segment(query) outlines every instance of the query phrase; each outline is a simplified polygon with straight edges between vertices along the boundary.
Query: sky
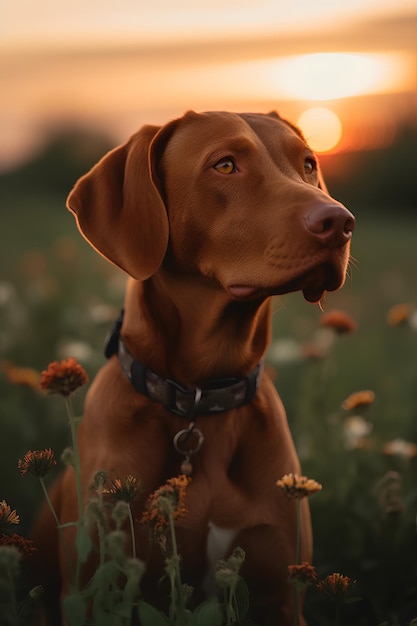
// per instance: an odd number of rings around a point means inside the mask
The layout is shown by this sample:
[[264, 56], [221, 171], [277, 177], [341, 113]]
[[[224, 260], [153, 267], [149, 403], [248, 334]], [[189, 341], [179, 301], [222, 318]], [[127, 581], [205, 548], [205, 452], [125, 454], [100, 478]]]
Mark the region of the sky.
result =
[[[1, 0], [0, 47], [0, 168], [12, 167], [40, 147], [50, 133], [66, 125], [76, 125], [107, 132], [117, 143], [125, 139], [144, 123], [163, 123], [189, 109], [201, 110], [216, 109], [264, 111], [275, 109], [298, 124], [301, 115], [312, 108], [330, 110], [339, 121], [342, 134], [335, 149], [362, 149], [391, 139], [399, 122], [417, 114], [416, 88], [417, 8], [415, 0], [285, 0], [226, 0], [79, 0]], [[308, 129], [313, 141], [316, 133]]]

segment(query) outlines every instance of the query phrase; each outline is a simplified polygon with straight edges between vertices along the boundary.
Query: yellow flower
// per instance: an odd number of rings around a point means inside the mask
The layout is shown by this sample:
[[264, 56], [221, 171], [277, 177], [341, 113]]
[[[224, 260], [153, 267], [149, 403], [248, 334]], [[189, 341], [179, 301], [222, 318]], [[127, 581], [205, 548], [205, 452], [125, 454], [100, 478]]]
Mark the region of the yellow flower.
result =
[[347, 594], [355, 585], [356, 581], [347, 576], [343, 576], [342, 574], [338, 573], [332, 573], [318, 583], [317, 584], [317, 588], [321, 591], [326, 593], [332, 597], [336, 599], [341, 598]]
[[375, 398], [375, 393], [370, 390], [364, 390], [362, 391], [354, 392], [347, 397], [342, 404], [342, 408], [347, 411], [359, 410], [368, 406], [374, 402]]
[[4, 499], [0, 503], [0, 525], [7, 524], [19, 524], [20, 520], [18, 515], [15, 510], [11, 510], [11, 508]]
[[407, 323], [411, 315], [413, 308], [410, 304], [405, 303], [401, 303], [394, 306], [389, 310], [387, 317], [387, 321], [389, 325], [394, 326], [399, 326]]
[[66, 360], [61, 361], [60, 363], [56, 361], [48, 365], [48, 368], [41, 373], [40, 387], [49, 394], [57, 394], [66, 397], [70, 396], [76, 390], [88, 382], [88, 377], [83, 367], [77, 362], [75, 358], [71, 357]]
[[320, 319], [320, 325], [324, 327], [329, 328], [333, 330], [339, 334], [349, 334], [353, 333], [357, 329], [357, 325], [353, 318], [348, 314], [343, 311], [335, 309], [323, 314]]
[[28, 451], [25, 455], [23, 460], [19, 459], [18, 464], [22, 477], [26, 474], [30, 474], [36, 478], [43, 478], [49, 474], [52, 469], [56, 464], [54, 457], [54, 452], [49, 447], [49, 449], [33, 451]]
[[283, 476], [276, 484], [289, 498], [300, 499], [314, 494], [322, 489], [322, 485], [316, 481], [300, 475], [290, 473]]

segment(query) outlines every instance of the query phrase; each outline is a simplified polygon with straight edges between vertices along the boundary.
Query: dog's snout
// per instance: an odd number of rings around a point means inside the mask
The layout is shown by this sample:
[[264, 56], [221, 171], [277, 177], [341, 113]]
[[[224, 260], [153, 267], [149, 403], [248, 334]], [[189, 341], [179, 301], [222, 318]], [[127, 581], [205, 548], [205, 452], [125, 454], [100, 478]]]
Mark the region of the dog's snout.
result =
[[355, 226], [355, 219], [352, 213], [342, 205], [330, 203], [312, 207], [305, 215], [305, 223], [308, 230], [315, 238], [319, 240], [325, 245], [329, 246], [340, 247], [347, 243], [350, 239]]

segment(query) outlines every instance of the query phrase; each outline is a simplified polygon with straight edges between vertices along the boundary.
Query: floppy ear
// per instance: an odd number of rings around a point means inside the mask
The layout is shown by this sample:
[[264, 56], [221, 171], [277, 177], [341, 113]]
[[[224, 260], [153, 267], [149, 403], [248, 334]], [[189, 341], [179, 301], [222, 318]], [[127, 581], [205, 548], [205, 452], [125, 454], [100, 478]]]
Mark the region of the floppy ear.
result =
[[161, 264], [167, 248], [169, 235], [169, 227], [165, 204], [158, 189], [155, 168], [157, 157], [170, 133], [164, 129], [168, 128], [171, 132], [176, 124], [172, 122], [165, 127], [145, 126], [132, 136], [128, 142], [108, 153], [85, 175], [79, 179], [67, 200], [67, 207], [75, 215], [79, 229], [87, 241], [103, 256], [135, 278], [144, 280], [154, 274]]

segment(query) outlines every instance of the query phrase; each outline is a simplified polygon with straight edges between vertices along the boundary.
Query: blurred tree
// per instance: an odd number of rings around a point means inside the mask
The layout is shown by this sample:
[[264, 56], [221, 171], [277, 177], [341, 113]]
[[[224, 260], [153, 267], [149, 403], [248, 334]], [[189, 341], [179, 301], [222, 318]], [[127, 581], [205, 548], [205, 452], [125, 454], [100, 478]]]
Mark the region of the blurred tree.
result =
[[[73, 129], [69, 128], [53, 137], [35, 157], [9, 172], [0, 174], [0, 186], [4, 194], [12, 198], [21, 195], [37, 194], [43, 196], [48, 195], [65, 197], [79, 177], [85, 173], [113, 146], [110, 139], [101, 134], [87, 132], [81, 129]], [[11, 206], [10, 201], [7, 206]]]
[[[385, 149], [379, 150], [358, 152], [347, 154], [341, 154], [323, 159], [326, 181], [332, 194], [350, 207], [356, 207], [377, 210], [415, 211], [417, 203], [417, 186], [415, 168], [417, 145], [417, 126], [405, 126], [400, 129], [393, 143]], [[337, 161], [337, 167], [332, 168], [330, 163], [327, 171], [326, 160], [332, 158]]]

